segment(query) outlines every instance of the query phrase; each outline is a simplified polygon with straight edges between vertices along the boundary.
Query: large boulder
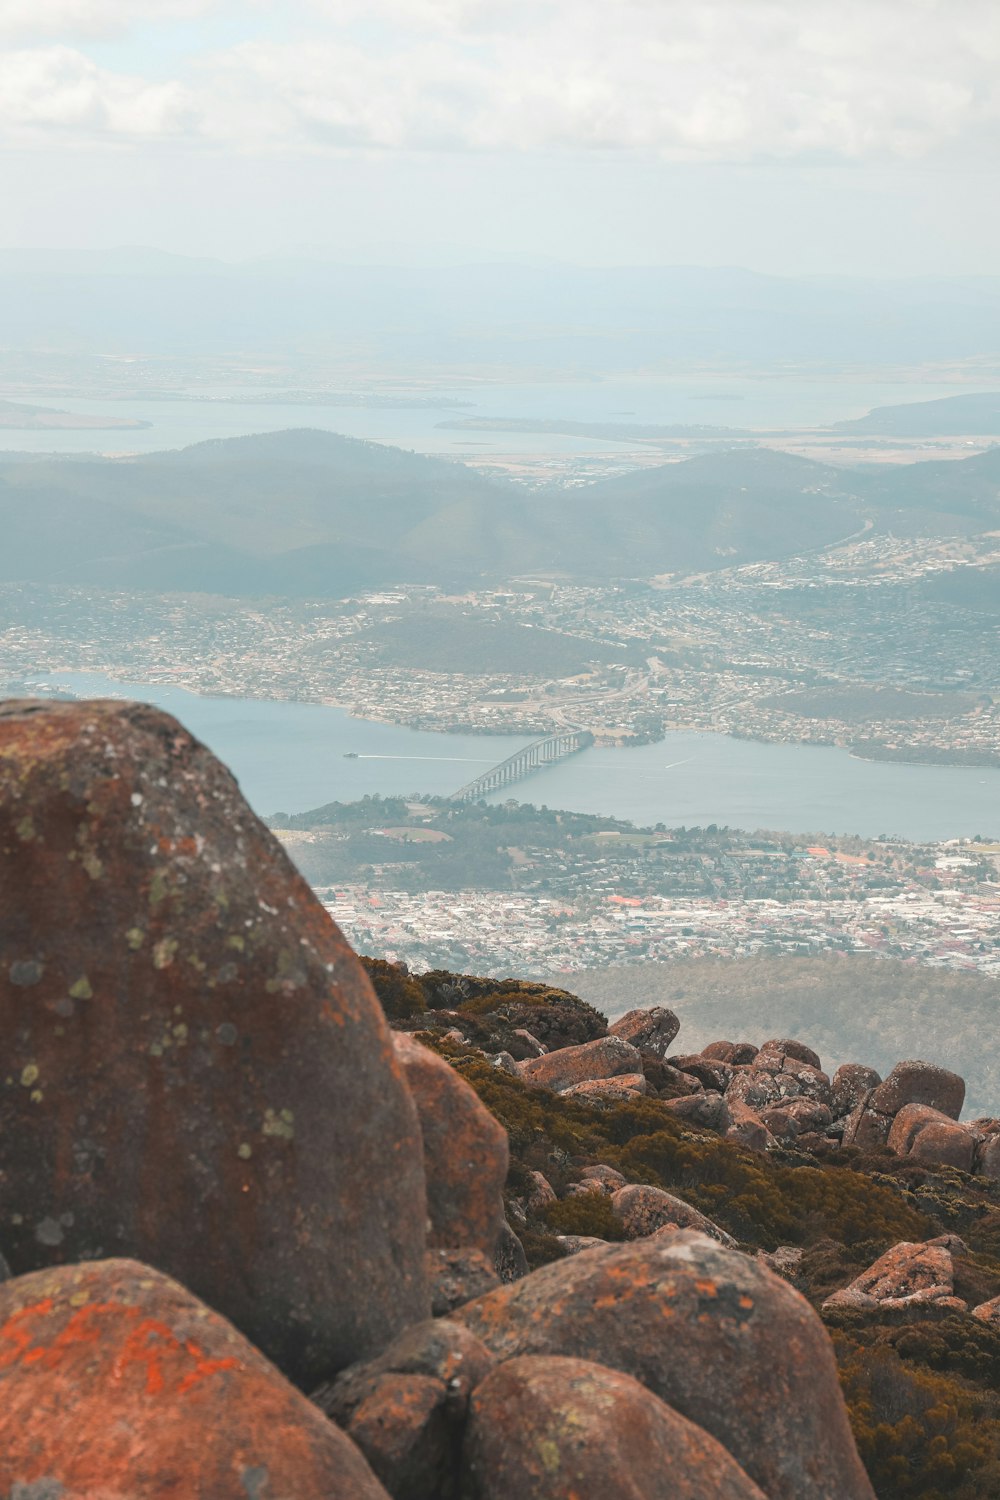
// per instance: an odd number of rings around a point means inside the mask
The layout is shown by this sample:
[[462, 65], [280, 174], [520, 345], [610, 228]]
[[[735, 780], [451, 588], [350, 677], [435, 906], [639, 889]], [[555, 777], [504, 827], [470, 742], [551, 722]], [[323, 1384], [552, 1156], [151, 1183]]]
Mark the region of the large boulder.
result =
[[466, 1082], [443, 1058], [405, 1033], [394, 1033], [392, 1042], [417, 1108], [422, 1137], [430, 1225], [428, 1243], [432, 1248], [469, 1247], [493, 1258], [504, 1217], [503, 1190], [509, 1165], [507, 1133]]
[[979, 1132], [924, 1104], [904, 1105], [894, 1118], [887, 1139], [888, 1147], [897, 1154], [930, 1164], [951, 1166], [967, 1172], [973, 1172], [977, 1148], [982, 1138]]
[[884, 1081], [863, 1094], [846, 1118], [842, 1144], [865, 1150], [887, 1145], [895, 1116], [910, 1104], [929, 1107], [953, 1121], [958, 1121], [964, 1100], [965, 1084], [961, 1077], [943, 1068], [917, 1060], [899, 1062]]
[[665, 1058], [670, 1047], [680, 1028], [680, 1023], [676, 1015], [666, 1007], [655, 1006], [645, 1009], [633, 1009], [608, 1026], [609, 1034], [618, 1036], [644, 1051], [649, 1052], [661, 1059]]
[[230, 1319], [298, 1382], [309, 1382], [372, 1351], [429, 1310], [424, 1265], [425, 1189], [419, 1125], [381, 1010], [353, 952], [274, 838], [250, 811], [229, 772], [172, 718], [148, 706], [118, 702], [5, 704], [0, 710], [0, 1036], [8, 1085], [0, 1090], [0, 1241], [16, 1273], [98, 1256], [133, 1256], [174, 1276]]
[[901, 1242], [890, 1249], [846, 1287], [832, 1294], [824, 1303], [824, 1308], [897, 1309], [920, 1304], [933, 1304], [950, 1311], [965, 1311], [967, 1304], [954, 1296], [954, 1270], [952, 1253], [966, 1248], [956, 1236], [944, 1235], [923, 1243]]
[[622, 1222], [628, 1239], [643, 1238], [667, 1227], [696, 1230], [729, 1247], [736, 1247], [736, 1242], [730, 1235], [697, 1209], [666, 1191], [651, 1185], [625, 1185], [611, 1196], [612, 1207]]
[[821, 1070], [822, 1064], [819, 1055], [804, 1043], [793, 1039], [772, 1039], [764, 1042], [758, 1050], [756, 1061], [758, 1066], [766, 1066], [761, 1057], [772, 1057], [795, 1060], [805, 1064], [816, 1070]]
[[532, 1087], [545, 1087], [558, 1092], [587, 1081], [609, 1079], [623, 1074], [642, 1074], [642, 1058], [637, 1048], [620, 1037], [608, 1036], [576, 1046], [564, 1047], [538, 1058], [527, 1059], [517, 1065], [520, 1077]]
[[962, 1125], [949, 1119], [944, 1122], [928, 1122], [916, 1135], [909, 1149], [909, 1158], [933, 1166], [946, 1166], [971, 1174], [974, 1170], [978, 1137]]
[[918, 1060], [909, 1060], [897, 1063], [883, 1083], [874, 1088], [869, 1100], [870, 1109], [880, 1114], [893, 1117], [907, 1104], [925, 1104], [956, 1120], [960, 1117], [965, 1095], [965, 1083], [961, 1077], [947, 1069]]
[[764, 1267], [698, 1233], [684, 1230], [605, 1249], [594, 1248], [542, 1268], [517, 1283], [467, 1305], [455, 1314], [502, 1360], [530, 1353], [594, 1360], [630, 1375], [722, 1444], [771, 1500], [872, 1500], [873, 1492], [858, 1458], [840, 1390], [832, 1347], [821, 1322], [804, 1298]]
[[295, 1496], [297, 1500], [388, 1500], [385, 1491], [352, 1441], [328, 1421], [231, 1325], [166, 1276], [132, 1261], [110, 1260], [35, 1272], [0, 1285], [0, 1495], [70, 1500], [159, 1500], [168, 1495], [194, 1500], [246, 1500], [252, 1496]]
[[764, 1495], [721, 1444], [666, 1405], [632, 1377], [582, 1359], [525, 1356], [500, 1365], [474, 1392], [464, 1448], [465, 1493], [469, 1500], [613, 1500], [764, 1500]]
[[643, 1073], [618, 1075], [612, 1078], [587, 1080], [562, 1091], [563, 1096], [604, 1107], [609, 1107], [643, 1097], [651, 1092]]

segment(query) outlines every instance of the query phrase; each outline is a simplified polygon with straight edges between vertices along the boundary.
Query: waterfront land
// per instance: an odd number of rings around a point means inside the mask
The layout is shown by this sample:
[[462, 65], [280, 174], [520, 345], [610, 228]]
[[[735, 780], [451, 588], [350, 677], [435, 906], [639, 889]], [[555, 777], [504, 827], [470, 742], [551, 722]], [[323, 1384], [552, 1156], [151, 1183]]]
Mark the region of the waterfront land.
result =
[[81, 431], [100, 430], [137, 430], [150, 426], [147, 422], [129, 417], [95, 416], [0, 399], [0, 430], [43, 431], [77, 430]]
[[126, 681], [179, 684], [200, 693], [341, 704], [357, 716], [434, 730], [534, 736], [567, 727], [588, 729], [600, 743], [645, 743], [673, 730], [713, 731], [771, 742], [839, 745], [870, 758], [958, 765], [1000, 766], [1000, 661], [994, 645], [1000, 612], [1000, 535], [1000, 531], [906, 538], [864, 531], [849, 541], [786, 558], [647, 579], [606, 583], [533, 578], [453, 592], [430, 584], [366, 590], [344, 600], [249, 598], [0, 582], [0, 687], [11, 693], [70, 669], [101, 671]]
[[497, 975], [515, 972], [548, 975], [616, 964], [719, 956], [869, 954], [1000, 978], [1000, 844], [956, 839], [933, 844], [718, 829], [637, 828], [618, 820], [511, 803], [497, 807], [429, 798], [417, 800], [367, 798], [294, 816], [277, 814], [270, 823], [356, 947], [421, 968], [457, 968]]

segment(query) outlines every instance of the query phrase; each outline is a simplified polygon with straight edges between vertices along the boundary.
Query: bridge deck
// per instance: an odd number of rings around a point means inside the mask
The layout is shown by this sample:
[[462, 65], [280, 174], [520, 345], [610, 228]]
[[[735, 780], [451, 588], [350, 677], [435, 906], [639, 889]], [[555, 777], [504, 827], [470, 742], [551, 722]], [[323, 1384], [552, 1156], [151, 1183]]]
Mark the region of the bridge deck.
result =
[[529, 775], [541, 767], [555, 763], [593, 744], [593, 734], [584, 730], [566, 730], [537, 739], [451, 794], [451, 801], [473, 801]]

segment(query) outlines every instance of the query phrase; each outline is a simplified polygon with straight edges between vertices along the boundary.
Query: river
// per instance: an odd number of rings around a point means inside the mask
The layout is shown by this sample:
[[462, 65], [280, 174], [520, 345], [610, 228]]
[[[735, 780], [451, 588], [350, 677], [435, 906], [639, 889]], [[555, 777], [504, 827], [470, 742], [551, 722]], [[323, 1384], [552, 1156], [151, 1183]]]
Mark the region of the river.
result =
[[[654, 744], [628, 749], [592, 748], [520, 782], [502, 795], [554, 807], [626, 818], [643, 825], [729, 826], [832, 834], [889, 835], [927, 842], [962, 836], [1000, 837], [1000, 770], [905, 765], [857, 759], [840, 749], [800, 745], [773, 745], [716, 735], [677, 732]], [[178, 687], [123, 684], [94, 673], [57, 673], [45, 679], [47, 686], [84, 696], [113, 695], [153, 701], [176, 715], [232, 768], [252, 805], [262, 814], [301, 812], [334, 800], [349, 801], [368, 795], [427, 793], [446, 796], [527, 742], [522, 738], [431, 733], [354, 718], [342, 709], [317, 705], [196, 696]]]

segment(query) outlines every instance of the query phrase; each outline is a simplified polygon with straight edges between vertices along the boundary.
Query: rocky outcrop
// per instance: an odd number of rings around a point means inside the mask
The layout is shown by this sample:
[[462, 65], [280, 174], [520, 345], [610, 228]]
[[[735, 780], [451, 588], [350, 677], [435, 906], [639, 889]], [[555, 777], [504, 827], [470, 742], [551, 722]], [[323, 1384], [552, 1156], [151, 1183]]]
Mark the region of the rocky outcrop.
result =
[[967, 1304], [954, 1296], [954, 1269], [952, 1254], [965, 1248], [958, 1236], [945, 1235], [924, 1243], [903, 1242], [894, 1246], [845, 1288], [836, 1292], [825, 1301], [824, 1308], [897, 1309], [920, 1304], [932, 1304], [951, 1311], [965, 1312]]
[[666, 1405], [631, 1376], [576, 1358], [526, 1356], [503, 1363], [479, 1386], [473, 1397], [464, 1457], [467, 1500], [565, 1500], [588, 1497], [598, 1500], [764, 1500], [764, 1494], [717, 1441]]
[[956, 1122], [949, 1116], [927, 1105], [910, 1104], [902, 1107], [893, 1120], [887, 1139], [888, 1147], [898, 1155], [937, 1164], [950, 1165], [970, 1173], [973, 1169], [977, 1144], [980, 1138], [977, 1132]]
[[[390, 1496], [397, 1500], [489, 1500], [495, 1495], [871, 1500], [835, 1380], [832, 1344], [788, 1279], [817, 1300], [856, 1270], [849, 1245], [896, 1246], [828, 1302], [861, 1430], [879, 1422], [878, 1450], [924, 1440], [885, 1424], [884, 1397], [908, 1377], [876, 1378], [854, 1357], [861, 1341], [944, 1310], [947, 1326], [908, 1330], [886, 1359], [923, 1358], [923, 1334], [968, 1340], [983, 1368], [999, 1301], [994, 1177], [1000, 1177], [1000, 1120], [959, 1123], [961, 1079], [923, 1063], [902, 1063], [884, 1080], [855, 1064], [829, 1078], [812, 1048], [788, 1037], [665, 1057], [678, 1028], [670, 1011], [631, 1012], [607, 1035], [604, 1018], [566, 992], [517, 981], [411, 974], [403, 965], [371, 960], [368, 969], [401, 1034], [392, 1042], [354, 958], [215, 761], [169, 718], [132, 705], [88, 704], [0, 712], [0, 1040], [14, 1063], [0, 1092], [0, 1240], [19, 1274], [0, 1288], [0, 1425], [18, 1428], [0, 1490], [20, 1500], [113, 1500], [107, 1483], [139, 1500], [164, 1496]], [[243, 1333], [158, 1271], [120, 1260], [58, 1268], [90, 1246], [94, 1254], [131, 1246], [176, 1269], [240, 1319]], [[247, 1329], [302, 1384], [325, 1377], [310, 1406], [242, 1335]], [[972, 1450], [959, 1398], [940, 1461]], [[962, 1225], [973, 1251], [951, 1235], [930, 1238], [929, 1223]], [[880, 1150], [831, 1162], [841, 1139]], [[715, 1213], [757, 1258], [670, 1187]]]
[[0, 1445], [0, 1493], [21, 1498], [123, 1496], [142, 1500], [177, 1494], [196, 1500], [245, 1500], [254, 1494], [294, 1495], [297, 1500], [388, 1500], [360, 1451], [271, 1366], [230, 1324], [166, 1276], [125, 1259], [46, 1269], [0, 1285], [0, 1407], [4, 1439]]
[[504, 1216], [502, 1192], [509, 1166], [507, 1135], [467, 1083], [441, 1057], [412, 1037], [398, 1032], [393, 1034], [394, 1048], [417, 1109], [422, 1139], [429, 1222], [428, 1244], [432, 1249], [460, 1247], [477, 1250], [493, 1260]]
[[643, 1096], [651, 1092], [643, 1073], [626, 1073], [610, 1078], [586, 1080], [561, 1091], [566, 1097], [583, 1099], [596, 1104], [608, 1105]]
[[384, 1018], [358, 962], [327, 914], [218, 761], [169, 716], [139, 704], [92, 703], [5, 704], [0, 711], [0, 1025], [9, 1085], [0, 1092], [0, 1239], [15, 1274], [94, 1255], [135, 1257], [171, 1274], [231, 1320], [297, 1381], [308, 1382], [371, 1351], [429, 1309], [422, 1242], [426, 1210], [419, 1127]]
[[627, 1185], [616, 1191], [611, 1198], [612, 1207], [622, 1222], [628, 1239], [640, 1239], [665, 1228], [695, 1230], [731, 1248], [735, 1248], [736, 1241], [705, 1215], [679, 1198], [657, 1187], [645, 1185]]
[[906, 1105], [913, 1104], [927, 1105], [958, 1121], [966, 1095], [963, 1078], [946, 1069], [916, 1059], [897, 1063], [883, 1083], [874, 1088], [868, 1100], [869, 1108], [876, 1113], [893, 1117]]
[[1000, 1295], [978, 1305], [971, 1310], [971, 1316], [979, 1321], [994, 1329], [1000, 1329]]
[[610, 1025], [608, 1029], [610, 1035], [616, 1035], [642, 1050], [662, 1059], [666, 1057], [669, 1048], [680, 1028], [680, 1023], [676, 1015], [665, 1007], [656, 1006], [646, 1009], [631, 1010]]
[[609, 1036], [576, 1046], [563, 1047], [537, 1059], [529, 1059], [518, 1064], [518, 1072], [522, 1079], [532, 1087], [543, 1087], [559, 1092], [584, 1082], [614, 1078], [620, 1075], [642, 1073], [642, 1058], [637, 1048], [620, 1037]]
[[850, 1114], [856, 1107], [867, 1099], [869, 1095], [882, 1081], [880, 1074], [874, 1069], [855, 1063], [847, 1063], [838, 1068], [832, 1080], [830, 1105], [835, 1118], [841, 1118]]
[[[829, 1339], [814, 1312], [798, 1293], [757, 1263], [692, 1231], [679, 1232], [621, 1246], [594, 1249], [542, 1268], [520, 1282], [470, 1304], [456, 1314], [501, 1361], [528, 1354], [594, 1360], [636, 1378], [663, 1401], [714, 1436], [771, 1500], [871, 1500], [873, 1493], [853, 1445]], [[809, 1390], [809, 1400], [789, 1399], [790, 1393]]]
[[977, 1148], [983, 1134], [974, 1128], [957, 1123], [964, 1098], [964, 1081], [949, 1070], [914, 1060], [898, 1063], [885, 1080], [865, 1093], [847, 1117], [842, 1133], [843, 1144], [865, 1149], [887, 1146], [895, 1152], [932, 1165], [947, 1165], [971, 1173], [977, 1166]]

